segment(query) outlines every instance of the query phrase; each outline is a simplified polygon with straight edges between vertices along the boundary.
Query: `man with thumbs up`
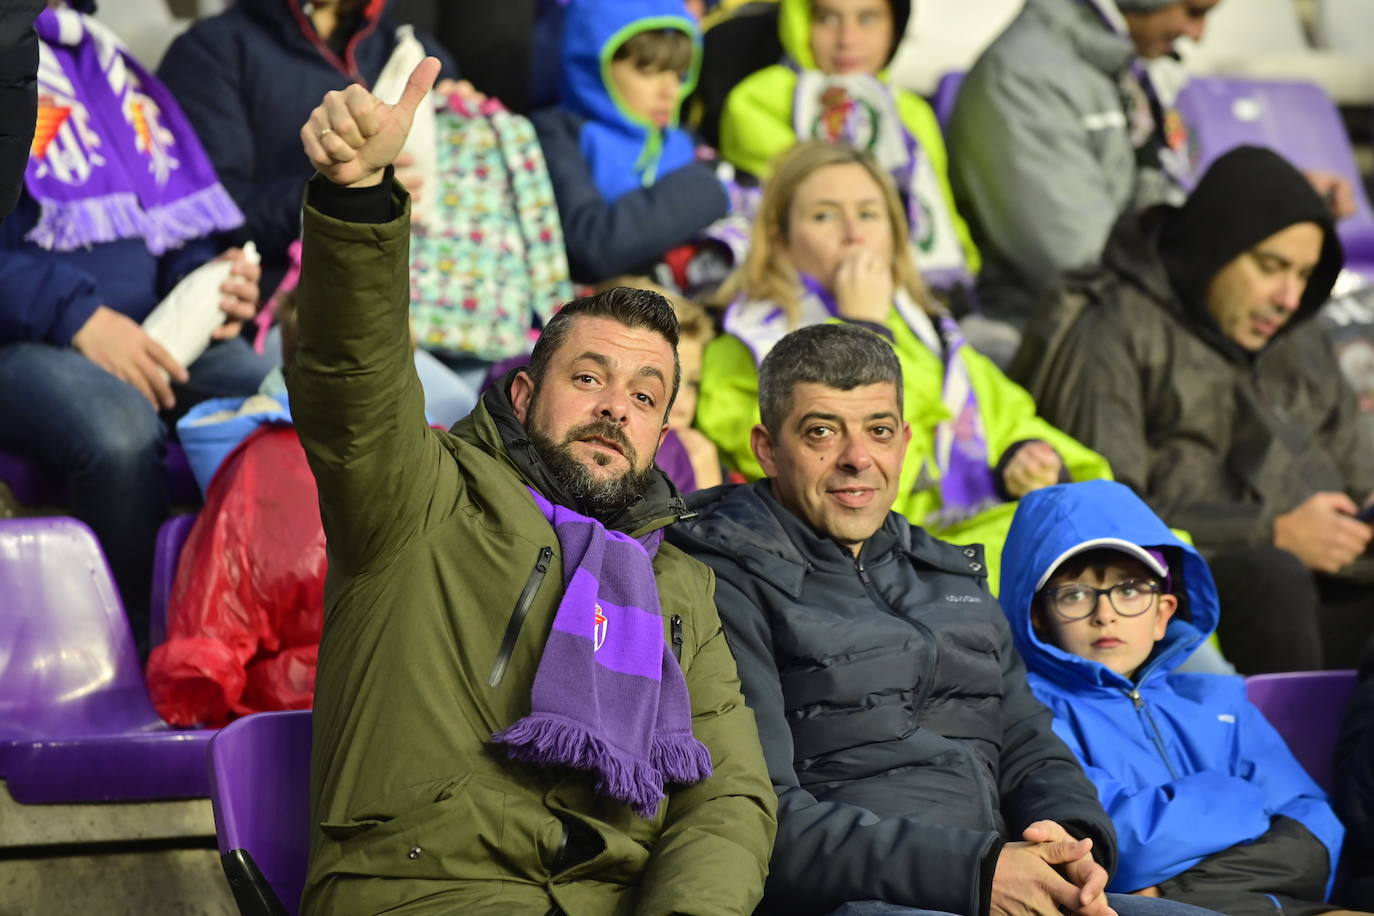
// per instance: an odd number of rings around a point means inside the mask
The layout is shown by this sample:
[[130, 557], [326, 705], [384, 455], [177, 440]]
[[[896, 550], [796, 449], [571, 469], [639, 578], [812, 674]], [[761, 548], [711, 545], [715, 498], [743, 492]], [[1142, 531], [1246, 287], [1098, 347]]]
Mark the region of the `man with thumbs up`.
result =
[[409, 198], [391, 174], [415, 110], [440, 68], [432, 57], [419, 64], [398, 104], [386, 105], [358, 85], [327, 94], [300, 132], [318, 174], [307, 186], [298, 306], [299, 350], [287, 374], [296, 426], [317, 480], [330, 564], [315, 698], [310, 867], [303, 913], [538, 913], [748, 914], [759, 900], [775, 828], [775, 797], [712, 598], [713, 578], [706, 568], [662, 541], [662, 531], [687, 510], [653, 462], [679, 382], [676, 323], [669, 304], [656, 294], [618, 288], [568, 304], [545, 328], [527, 367], [510, 372], [448, 433], [427, 428], [408, 335]]

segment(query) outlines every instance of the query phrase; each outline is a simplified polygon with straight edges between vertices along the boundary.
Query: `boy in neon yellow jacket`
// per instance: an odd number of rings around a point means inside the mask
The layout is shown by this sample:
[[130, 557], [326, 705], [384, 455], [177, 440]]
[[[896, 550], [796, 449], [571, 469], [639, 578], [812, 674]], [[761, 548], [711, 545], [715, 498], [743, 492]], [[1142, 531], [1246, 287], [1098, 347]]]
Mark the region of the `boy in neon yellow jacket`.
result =
[[967, 226], [957, 211], [948, 177], [947, 156], [938, 122], [929, 105], [915, 94], [889, 86], [886, 68], [911, 15], [908, 0], [780, 0], [778, 29], [786, 60], [754, 73], [738, 84], [727, 97], [720, 123], [721, 155], [738, 169], [767, 179], [775, 158], [804, 138], [846, 142], [872, 155], [894, 178], [901, 193], [923, 275], [937, 289], [961, 285], [977, 273], [982, 263]]
[[[903, 369], [905, 421], [913, 428], [894, 509], [945, 540], [984, 543], [990, 583], [998, 582], [999, 554], [1020, 495], [1063, 481], [1111, 477], [1106, 460], [1037, 416], [1031, 395], [1004, 376], [994, 364], [964, 344], [956, 324], [932, 302], [911, 258], [898, 195], [886, 173], [869, 158], [847, 146], [814, 142], [802, 144], [779, 160], [765, 191], [747, 262], [721, 291], [730, 304], [723, 321], [726, 333], [707, 346], [696, 423], [717, 445], [725, 461], [751, 479], [763, 475], [749, 448], [749, 431], [759, 422], [757, 365], [780, 337], [798, 327], [826, 320], [860, 323], [891, 340]], [[826, 434], [820, 420], [816, 435]]]

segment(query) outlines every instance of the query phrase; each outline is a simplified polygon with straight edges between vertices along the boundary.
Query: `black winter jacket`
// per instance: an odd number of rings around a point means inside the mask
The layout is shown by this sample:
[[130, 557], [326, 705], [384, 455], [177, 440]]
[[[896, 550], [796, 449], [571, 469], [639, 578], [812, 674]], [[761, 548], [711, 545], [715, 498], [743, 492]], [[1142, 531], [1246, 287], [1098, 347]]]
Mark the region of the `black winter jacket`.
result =
[[[1187, 308], [1176, 293], [1157, 251], [1157, 213], [1120, 223], [1104, 255], [1105, 271], [1090, 281], [1085, 278], [1059, 303], [1056, 328], [1044, 322], [1039, 329], [1048, 339], [1027, 347], [1010, 373], [1034, 395], [1042, 417], [1108, 458], [1116, 479], [1130, 486], [1171, 526], [1188, 530], [1203, 553], [1273, 543], [1273, 520], [1319, 491], [1342, 491], [1361, 504], [1374, 490], [1374, 454], [1359, 422], [1357, 402], [1334, 359], [1329, 342], [1312, 318], [1327, 292], [1316, 291], [1278, 336], [1257, 354], [1249, 354], [1225, 339], [1214, 323]], [[1362, 581], [1374, 577], [1374, 562], [1362, 557], [1343, 573]]]
[[1037, 819], [1055, 819], [1074, 835], [1093, 837], [1095, 857], [1110, 870], [1115, 864], [1115, 834], [1090, 782], [1052, 730], [1050, 713], [1030, 692], [1003, 613], [986, 587], [981, 547], [950, 546], [893, 513], [857, 556], [815, 531], [776, 502], [765, 479], [752, 485], [705, 490], [688, 500], [699, 516], [671, 528], [668, 539], [712, 567], [717, 577], [716, 600], [779, 797], [779, 829], [762, 910], [821, 914], [847, 901], [868, 899], [963, 914], [988, 913], [993, 872], [1001, 846]]

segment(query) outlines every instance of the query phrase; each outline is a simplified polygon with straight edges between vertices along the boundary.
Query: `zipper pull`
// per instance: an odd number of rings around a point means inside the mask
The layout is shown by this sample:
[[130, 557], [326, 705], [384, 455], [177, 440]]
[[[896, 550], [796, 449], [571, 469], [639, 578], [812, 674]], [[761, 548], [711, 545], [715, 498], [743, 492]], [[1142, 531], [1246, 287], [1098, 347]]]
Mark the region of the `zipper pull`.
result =
[[871, 585], [871, 582], [867, 574], [866, 569], [860, 559], [856, 556], [854, 563], [858, 575], [863, 583], [867, 586]]
[[670, 618], [671, 640], [676, 660], [681, 663], [682, 648], [684, 643], [683, 630], [683, 622], [680, 615], [675, 614]]
[[541, 573], [547, 573], [548, 563], [552, 556], [552, 547], [545, 546], [540, 548], [539, 556], [536, 563], [536, 569]]
[[1128, 695], [1133, 702], [1136, 709], [1138, 710], [1143, 708], [1145, 704], [1140, 694], [1138, 687], [1131, 689]]

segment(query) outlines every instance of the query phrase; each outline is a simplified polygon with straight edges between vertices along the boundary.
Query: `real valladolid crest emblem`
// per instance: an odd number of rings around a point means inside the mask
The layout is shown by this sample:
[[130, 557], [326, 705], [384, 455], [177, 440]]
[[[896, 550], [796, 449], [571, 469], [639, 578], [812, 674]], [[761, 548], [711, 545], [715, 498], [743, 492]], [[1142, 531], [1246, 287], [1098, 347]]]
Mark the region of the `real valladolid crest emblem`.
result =
[[594, 610], [594, 653], [602, 647], [607, 633], [608, 621], [600, 604], [596, 602]]

